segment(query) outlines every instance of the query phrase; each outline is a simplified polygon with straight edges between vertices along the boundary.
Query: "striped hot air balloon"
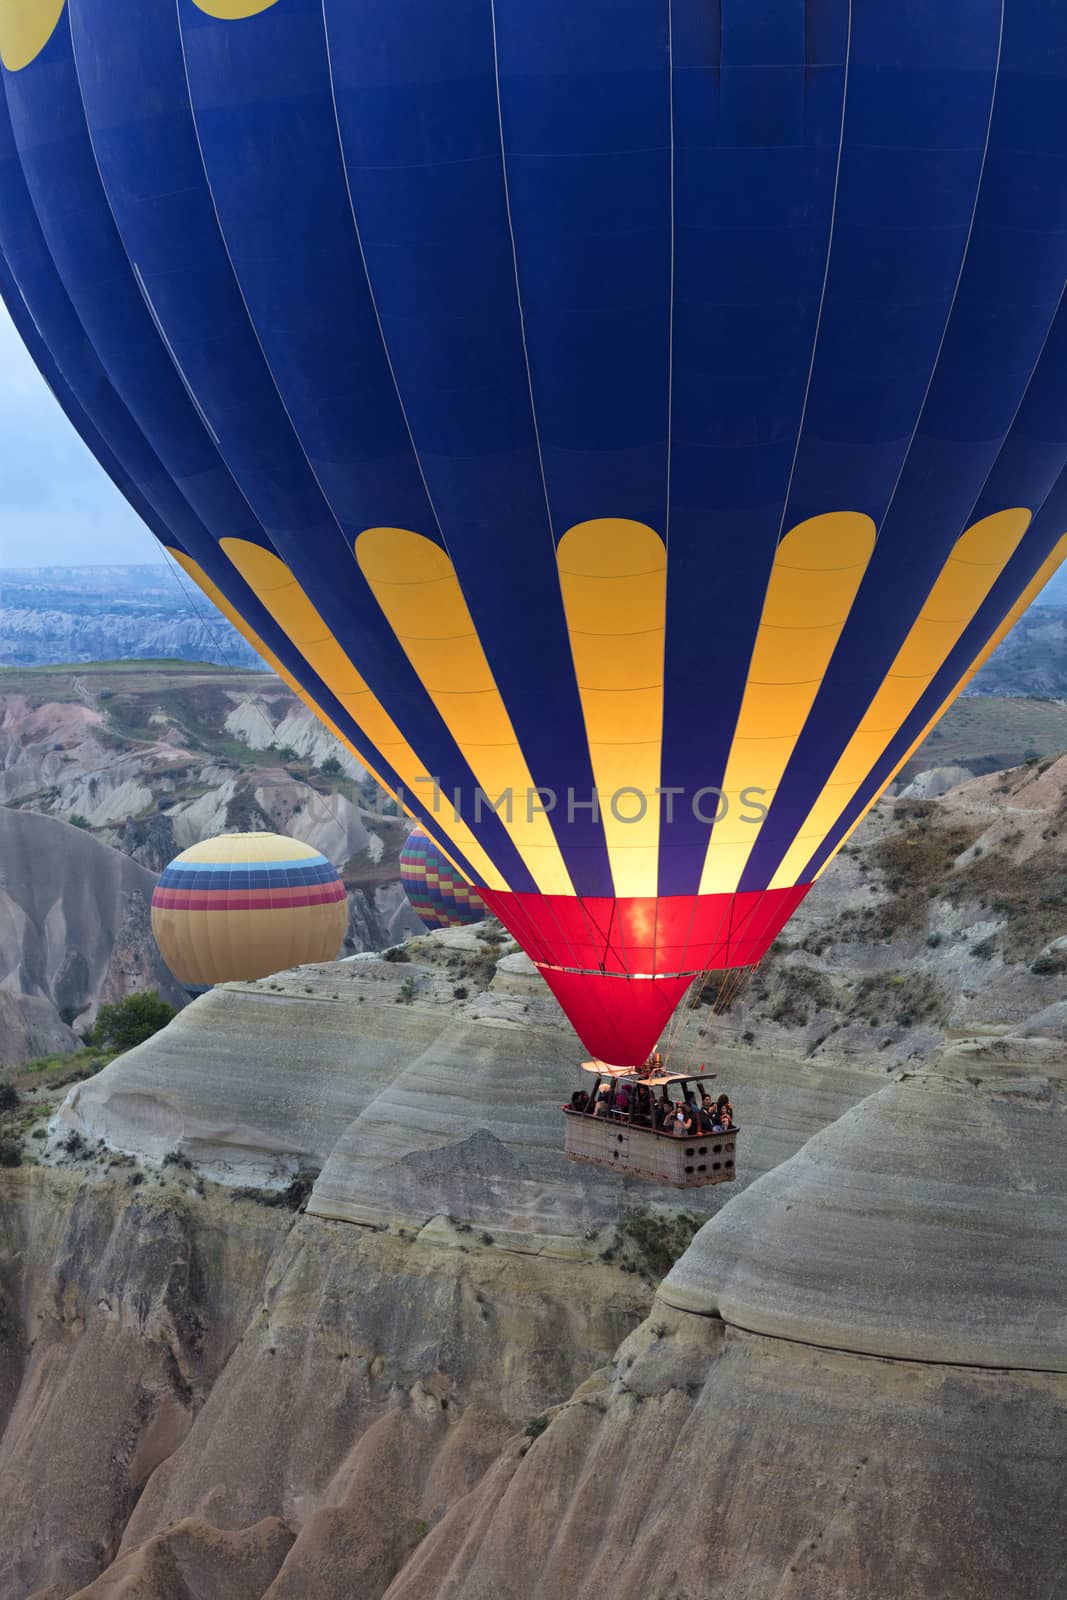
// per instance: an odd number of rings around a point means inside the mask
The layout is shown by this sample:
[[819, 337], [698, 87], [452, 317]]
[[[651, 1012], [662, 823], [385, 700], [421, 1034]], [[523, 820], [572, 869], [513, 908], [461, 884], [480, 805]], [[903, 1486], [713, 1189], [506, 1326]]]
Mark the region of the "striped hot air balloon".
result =
[[592, 1053], [615, 1064], [642, 1060], [697, 971], [755, 963], [893, 775], [1062, 560], [1067, 520], [1067, 10], [1026, 0], [946, 0], [924, 5], [825, 0], [237, 0], [9, 0], [0, 7], [0, 285], [23, 336], [71, 420], [165, 547], [283, 677], [403, 802], [533, 957]]
[[335, 959], [347, 926], [347, 896], [338, 872], [323, 855], [297, 840], [271, 833], [223, 834], [192, 846], [169, 863], [153, 890], [151, 914], [153, 932], [167, 966], [188, 990], [198, 993], [222, 981], [257, 979], [298, 965]]
[[423, 829], [417, 828], [409, 834], [400, 854], [400, 876], [409, 902], [420, 919], [431, 929], [472, 925], [484, 919], [488, 909], [477, 892], [455, 868]]

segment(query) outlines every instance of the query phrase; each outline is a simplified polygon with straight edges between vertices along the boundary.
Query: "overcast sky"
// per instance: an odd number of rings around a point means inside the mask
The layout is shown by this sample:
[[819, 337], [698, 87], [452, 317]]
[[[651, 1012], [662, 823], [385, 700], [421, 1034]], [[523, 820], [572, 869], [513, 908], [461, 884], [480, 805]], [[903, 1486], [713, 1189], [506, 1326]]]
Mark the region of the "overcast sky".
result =
[[0, 303], [0, 563], [1, 567], [155, 562], [163, 558], [159, 546], [94, 459], [60, 409], [25, 350], [7, 314]]

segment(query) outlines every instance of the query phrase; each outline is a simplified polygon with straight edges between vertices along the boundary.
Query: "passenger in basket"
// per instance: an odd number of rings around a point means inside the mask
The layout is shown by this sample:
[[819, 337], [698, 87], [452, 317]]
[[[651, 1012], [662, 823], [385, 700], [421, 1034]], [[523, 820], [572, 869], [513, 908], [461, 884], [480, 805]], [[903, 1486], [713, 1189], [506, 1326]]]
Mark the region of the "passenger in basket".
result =
[[673, 1107], [668, 1129], [675, 1137], [688, 1137], [693, 1131], [692, 1115], [687, 1105], [683, 1102]]
[[637, 1084], [635, 1094], [635, 1108], [632, 1121], [637, 1125], [648, 1127], [652, 1126], [652, 1103], [650, 1092], [644, 1084]]

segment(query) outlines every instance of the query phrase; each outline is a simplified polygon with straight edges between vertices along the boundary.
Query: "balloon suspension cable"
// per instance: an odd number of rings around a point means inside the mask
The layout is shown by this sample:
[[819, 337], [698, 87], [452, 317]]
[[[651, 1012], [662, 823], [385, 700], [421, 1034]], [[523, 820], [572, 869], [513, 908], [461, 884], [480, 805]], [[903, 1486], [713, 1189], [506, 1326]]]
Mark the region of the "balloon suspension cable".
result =
[[[690, 1014], [701, 1005], [705, 990], [716, 973], [720, 973], [719, 990], [712, 1004], [713, 1015], [724, 1015], [736, 1001], [745, 994], [763, 958], [749, 965], [725, 969], [710, 968], [702, 973], [694, 992], [692, 987], [670, 1020], [668, 1027], [664, 1064], [665, 1068], [683, 1033]], [[744, 920], [749, 924], [758, 914], [767, 891], [765, 887]], [[732, 942], [734, 931], [732, 924], [733, 908], [731, 904], [731, 923], [727, 937], [727, 947]]]

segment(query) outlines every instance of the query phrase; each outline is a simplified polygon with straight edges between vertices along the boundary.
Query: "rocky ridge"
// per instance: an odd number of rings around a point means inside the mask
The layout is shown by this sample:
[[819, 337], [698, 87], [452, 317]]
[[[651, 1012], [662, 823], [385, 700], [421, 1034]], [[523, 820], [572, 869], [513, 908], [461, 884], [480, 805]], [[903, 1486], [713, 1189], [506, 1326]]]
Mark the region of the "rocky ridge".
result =
[[187, 998], [162, 961], [150, 929], [150, 901], [156, 875], [74, 827], [50, 818], [0, 807], [0, 1059], [6, 1066], [78, 1046], [75, 1026], [84, 1029], [92, 1024], [100, 1005], [144, 988], [156, 989], [175, 1008], [184, 1005]]
[[[581, 1261], [535, 1253], [509, 1237], [526, 1150], [481, 1096], [474, 1130], [437, 1148], [456, 1151], [454, 1215], [412, 1228], [411, 1212], [438, 1206], [441, 1165], [409, 1161], [402, 1191], [388, 1187], [403, 1157], [376, 1128], [383, 1184], [377, 1221], [354, 1225], [264, 1202], [263, 1190], [216, 1187], [202, 1167], [85, 1148], [65, 1164], [0, 1175], [0, 1590], [1, 1600], [297, 1600], [591, 1600], [609, 1590], [621, 1600], [1026, 1600], [1055, 1594], [1067, 1552], [1061, 1501], [1067, 1382], [1061, 1288], [1067, 1193], [1062, 1157], [1065, 1065], [1057, 1042], [1003, 1038], [962, 1042], [921, 1074], [897, 1074], [775, 1165], [742, 1189], [701, 1229], [656, 1291], [650, 1241], [670, 1237], [678, 1205], [654, 1196], [638, 1233], [616, 1208], [618, 1249]], [[433, 1105], [409, 1083], [407, 1145], [422, 1154]], [[500, 1142], [509, 1159], [495, 1168], [495, 1205], [464, 1155]], [[786, 1111], [805, 1106], [803, 1080], [782, 1077], [776, 1094]], [[206, 1121], [212, 1093], [190, 1053], [185, 1068]], [[161, 1100], [176, 1096], [176, 1063], [157, 1056]], [[369, 1107], [381, 1093], [370, 1024], [371, 1080], [359, 1089]], [[591, 1172], [619, 1208], [619, 1179]], [[230, 1096], [233, 1058], [211, 1080]], [[283, 1070], [263, 1061], [266, 1100]], [[314, 1070], [297, 1063], [313, 1101]]]

